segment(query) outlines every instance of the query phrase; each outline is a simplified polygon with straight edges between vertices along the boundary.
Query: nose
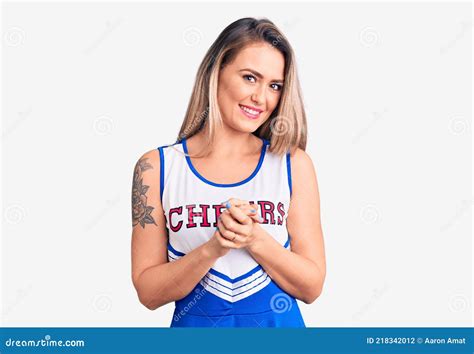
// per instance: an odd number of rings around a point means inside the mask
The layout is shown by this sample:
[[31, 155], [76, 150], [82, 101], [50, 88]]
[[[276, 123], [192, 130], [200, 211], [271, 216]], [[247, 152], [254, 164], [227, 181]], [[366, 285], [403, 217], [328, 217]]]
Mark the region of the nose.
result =
[[252, 95], [252, 100], [256, 106], [257, 107], [258, 107], [262, 106], [265, 102], [265, 87], [261, 86], [260, 86], [258, 87], [257, 87]]

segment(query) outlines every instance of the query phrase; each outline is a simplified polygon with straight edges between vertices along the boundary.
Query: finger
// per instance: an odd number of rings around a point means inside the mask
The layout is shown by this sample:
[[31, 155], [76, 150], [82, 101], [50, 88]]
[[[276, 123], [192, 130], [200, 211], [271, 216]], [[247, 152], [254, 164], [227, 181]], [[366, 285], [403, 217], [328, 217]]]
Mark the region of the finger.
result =
[[227, 203], [226, 206], [227, 210], [229, 211], [233, 218], [243, 225], [247, 225], [251, 223], [251, 219], [238, 207], [231, 205], [233, 204]]
[[[254, 222], [258, 223], [262, 223], [263, 221], [261, 217], [259, 215], [257, 210], [253, 209], [252, 205], [248, 205], [250, 206], [240, 206], [239, 208], [245, 212], [253, 221]], [[226, 208], [225, 212], [227, 210]]]
[[251, 204], [239, 207], [242, 210], [255, 222], [260, 223], [264, 222], [263, 221], [259, 214], [259, 210], [258, 206], [252, 205], [254, 204]]
[[228, 229], [227, 229], [222, 220], [222, 218], [221, 217], [218, 221], [218, 228], [221, 235], [226, 239], [230, 241], [239, 241], [240, 238], [238, 238], [239, 236], [234, 232]]
[[[248, 216], [254, 218], [254, 220], [258, 221], [259, 219], [259, 207], [258, 205], [250, 204], [248, 205], [238, 207], [245, 212], [246, 212]], [[260, 219], [260, 221], [263, 221], [261, 218]], [[253, 217], [256, 216], [258, 217]]]
[[257, 223], [261, 223], [263, 222], [261, 218], [257, 215], [253, 215], [249, 217], [253, 220], [253, 221]]
[[243, 237], [244, 239], [247, 232], [248, 226], [244, 226], [234, 219], [230, 213], [231, 212], [222, 213], [219, 219], [223, 224], [226, 230], [233, 232], [235, 235]]
[[227, 208], [228, 203], [230, 204], [228, 205], [239, 206], [246, 205], [250, 205], [248, 201], [236, 198], [231, 198], [222, 203], [223, 206], [224, 204]]
[[218, 230], [216, 230], [215, 235], [221, 245], [222, 246], [228, 248], [238, 248], [238, 246], [233, 242], [224, 238]]
[[249, 204], [250, 211], [252, 216], [251, 216], [255, 221], [259, 223], [263, 223], [263, 220], [261, 216], [260, 215], [260, 205], [253, 204]]

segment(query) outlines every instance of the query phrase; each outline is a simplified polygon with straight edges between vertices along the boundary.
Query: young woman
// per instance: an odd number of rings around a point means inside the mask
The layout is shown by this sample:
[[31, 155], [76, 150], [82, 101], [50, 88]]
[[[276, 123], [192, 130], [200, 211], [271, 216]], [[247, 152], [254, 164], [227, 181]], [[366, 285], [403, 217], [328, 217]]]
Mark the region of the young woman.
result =
[[198, 71], [192, 96], [176, 143], [159, 147], [144, 154], [135, 165], [132, 198], [133, 229], [132, 242], [132, 278], [141, 304], [152, 310], [170, 302], [177, 302], [170, 327], [305, 327], [296, 299], [310, 305], [321, 293], [326, 273], [324, 245], [320, 219], [319, 196], [316, 174], [310, 157], [305, 153], [306, 139], [306, 119], [292, 49], [288, 41], [269, 19], [242, 18], [226, 27], [205, 55]]

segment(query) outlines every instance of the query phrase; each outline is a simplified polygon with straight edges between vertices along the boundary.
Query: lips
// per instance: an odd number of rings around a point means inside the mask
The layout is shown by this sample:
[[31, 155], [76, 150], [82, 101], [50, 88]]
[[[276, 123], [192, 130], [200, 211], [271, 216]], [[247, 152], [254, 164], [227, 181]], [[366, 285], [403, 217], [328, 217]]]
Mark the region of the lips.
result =
[[251, 119], [258, 119], [262, 111], [262, 110], [256, 108], [252, 108], [248, 106], [242, 105], [239, 104], [239, 107], [242, 113], [247, 117]]

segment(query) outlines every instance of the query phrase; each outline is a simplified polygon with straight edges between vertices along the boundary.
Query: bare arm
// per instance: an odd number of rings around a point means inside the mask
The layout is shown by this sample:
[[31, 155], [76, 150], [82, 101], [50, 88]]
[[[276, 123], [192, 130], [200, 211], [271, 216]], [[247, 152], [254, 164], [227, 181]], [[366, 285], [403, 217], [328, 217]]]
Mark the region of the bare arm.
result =
[[148, 309], [153, 310], [167, 303], [181, 299], [188, 295], [209, 270], [218, 258], [227, 252], [219, 246], [218, 241], [214, 236], [211, 240], [190, 252], [178, 260], [168, 263], [167, 252], [167, 245], [168, 239], [167, 235], [166, 222], [160, 199], [160, 168], [159, 151], [151, 150], [143, 155], [136, 163], [134, 170], [132, 193], [132, 220], [133, 226], [131, 246], [132, 272], [132, 280], [140, 301]]
[[256, 231], [258, 235], [255, 242], [248, 249], [254, 258], [280, 287], [290, 294], [308, 304], [313, 302], [321, 294], [326, 274], [326, 265], [323, 236], [321, 227], [319, 194], [316, 175], [311, 159], [303, 150], [298, 149], [291, 159], [293, 190], [287, 221], [287, 228], [291, 238], [291, 251], [283, 247], [270, 235], [257, 224]]

